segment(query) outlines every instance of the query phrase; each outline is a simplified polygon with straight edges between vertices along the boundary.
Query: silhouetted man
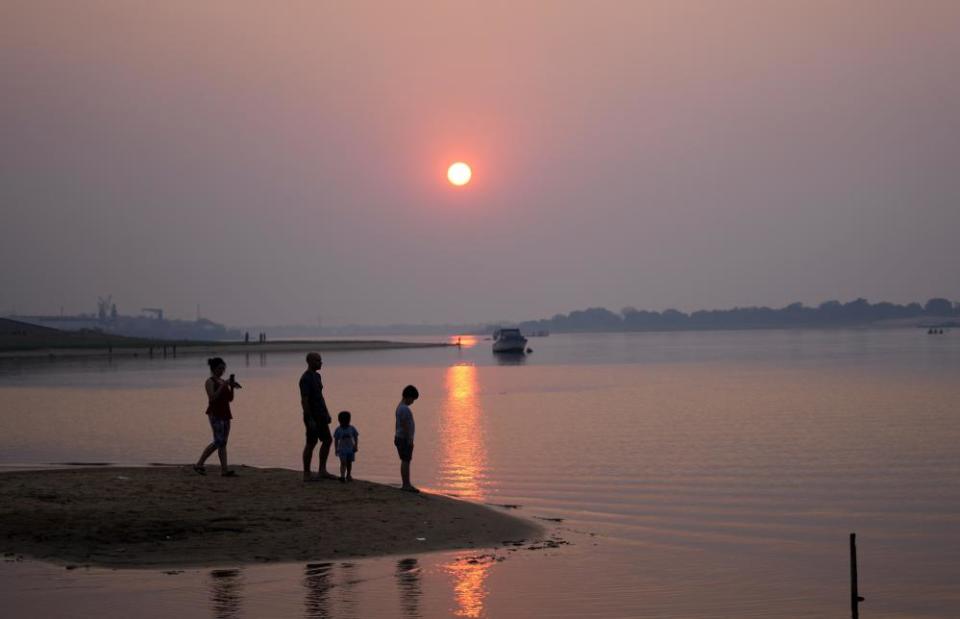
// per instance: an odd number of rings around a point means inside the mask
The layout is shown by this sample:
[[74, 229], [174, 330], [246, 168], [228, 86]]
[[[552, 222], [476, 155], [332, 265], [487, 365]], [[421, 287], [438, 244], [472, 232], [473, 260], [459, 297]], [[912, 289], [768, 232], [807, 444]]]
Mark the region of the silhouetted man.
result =
[[[329, 427], [331, 418], [322, 393], [323, 385], [319, 371], [322, 365], [320, 353], [312, 352], [306, 355], [307, 370], [303, 374], [299, 382], [304, 423], [306, 430], [306, 442], [303, 453], [303, 481], [312, 481], [316, 479], [337, 479], [327, 472], [327, 460], [332, 442], [332, 438]], [[314, 448], [319, 440], [321, 444], [319, 454], [319, 476], [315, 478], [311, 476], [311, 462]]]

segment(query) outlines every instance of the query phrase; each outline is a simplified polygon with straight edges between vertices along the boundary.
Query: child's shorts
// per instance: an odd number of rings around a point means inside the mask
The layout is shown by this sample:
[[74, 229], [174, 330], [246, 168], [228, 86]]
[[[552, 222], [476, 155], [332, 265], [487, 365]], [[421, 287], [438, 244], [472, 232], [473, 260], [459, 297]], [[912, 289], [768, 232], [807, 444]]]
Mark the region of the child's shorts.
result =
[[395, 445], [397, 449], [398, 455], [401, 461], [412, 461], [413, 446], [406, 438], [395, 437]]
[[352, 452], [340, 452], [337, 454], [339, 458], [343, 462], [353, 462], [355, 459], [355, 453], [351, 451]]

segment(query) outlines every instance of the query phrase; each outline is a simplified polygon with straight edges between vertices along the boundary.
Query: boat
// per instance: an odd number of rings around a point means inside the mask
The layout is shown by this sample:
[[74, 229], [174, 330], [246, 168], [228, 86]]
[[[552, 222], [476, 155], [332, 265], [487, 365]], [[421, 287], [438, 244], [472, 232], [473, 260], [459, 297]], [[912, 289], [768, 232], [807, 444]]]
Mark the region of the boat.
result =
[[494, 332], [493, 353], [524, 353], [526, 349], [527, 340], [517, 328], [502, 328]]

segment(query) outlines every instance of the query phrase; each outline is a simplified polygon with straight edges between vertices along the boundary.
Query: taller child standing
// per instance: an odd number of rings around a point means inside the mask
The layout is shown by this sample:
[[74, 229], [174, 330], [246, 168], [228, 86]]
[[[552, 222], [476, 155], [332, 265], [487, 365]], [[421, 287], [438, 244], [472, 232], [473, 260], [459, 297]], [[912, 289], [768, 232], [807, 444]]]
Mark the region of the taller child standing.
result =
[[402, 481], [402, 490], [416, 493], [421, 492], [410, 483], [410, 466], [414, 447], [415, 425], [412, 411], [409, 407], [419, 398], [419, 391], [412, 385], [408, 385], [403, 389], [402, 398], [395, 411], [395, 444], [401, 463], [400, 469]]
[[332, 438], [329, 426], [332, 420], [323, 395], [323, 385], [319, 372], [322, 365], [320, 353], [312, 352], [306, 355], [307, 369], [300, 378], [299, 387], [304, 422], [306, 433], [306, 441], [303, 453], [303, 480], [310, 481], [316, 479], [311, 476], [311, 462], [314, 448], [320, 441], [319, 460], [319, 479], [337, 479], [327, 472], [327, 460], [332, 442]]

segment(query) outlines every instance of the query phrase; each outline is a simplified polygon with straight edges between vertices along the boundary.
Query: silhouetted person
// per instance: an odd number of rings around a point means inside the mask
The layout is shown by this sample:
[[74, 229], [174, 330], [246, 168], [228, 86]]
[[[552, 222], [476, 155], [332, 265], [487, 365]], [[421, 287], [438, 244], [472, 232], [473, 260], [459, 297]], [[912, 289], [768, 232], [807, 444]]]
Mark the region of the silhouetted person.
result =
[[234, 382], [232, 374], [228, 380], [223, 380], [223, 375], [226, 369], [225, 361], [220, 357], [208, 359], [211, 375], [205, 382], [205, 388], [208, 399], [208, 406], [206, 411], [213, 434], [213, 441], [203, 451], [197, 463], [193, 466], [193, 470], [199, 474], [205, 475], [206, 471], [204, 466], [205, 462], [213, 452], [217, 451], [221, 466], [221, 475], [227, 477], [237, 476], [235, 472], [228, 469], [227, 446], [231, 425], [232, 414], [230, 404], [234, 398], [234, 389], [239, 386]]
[[334, 433], [335, 448], [335, 452], [340, 460], [340, 482], [352, 481], [352, 464], [355, 459], [355, 454], [358, 450], [359, 446], [359, 434], [355, 427], [351, 425], [351, 413], [348, 411], [343, 411], [338, 414], [339, 426]]
[[[307, 369], [300, 379], [299, 386], [306, 436], [306, 442], [303, 452], [303, 481], [312, 481], [316, 479], [337, 479], [327, 472], [327, 461], [332, 441], [329, 425], [332, 421], [323, 394], [323, 385], [319, 371], [322, 366], [320, 353], [312, 352], [306, 355]], [[318, 478], [311, 477], [311, 465], [313, 450], [320, 441]]]
[[402, 490], [416, 493], [420, 491], [410, 482], [410, 468], [414, 447], [415, 425], [413, 414], [410, 406], [419, 398], [419, 391], [412, 385], [408, 385], [403, 389], [402, 398], [395, 411], [395, 444], [401, 463]]

